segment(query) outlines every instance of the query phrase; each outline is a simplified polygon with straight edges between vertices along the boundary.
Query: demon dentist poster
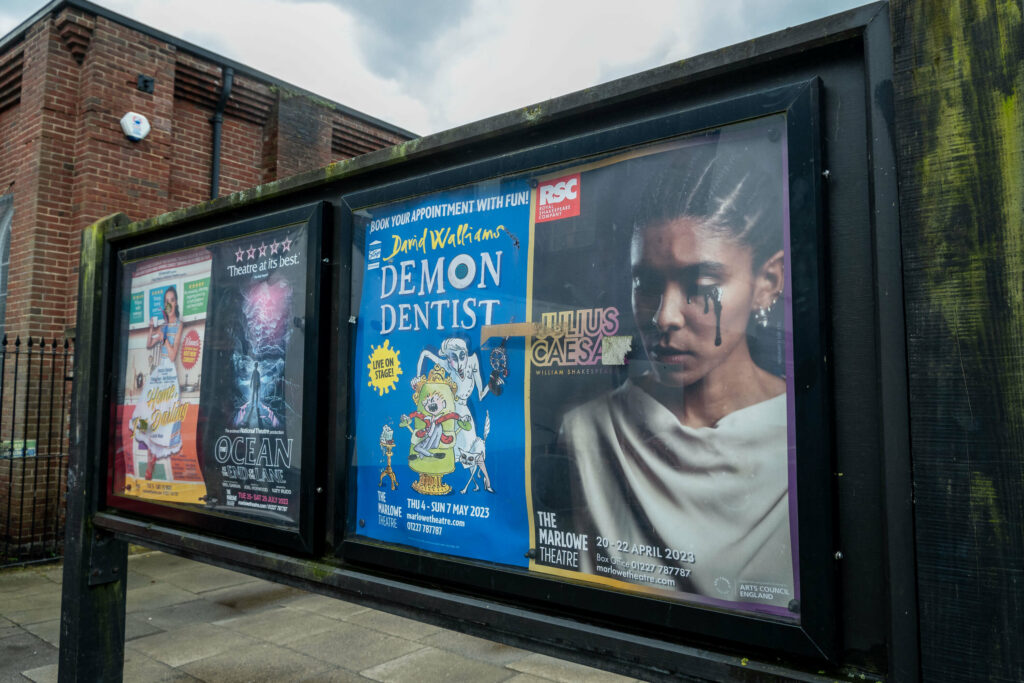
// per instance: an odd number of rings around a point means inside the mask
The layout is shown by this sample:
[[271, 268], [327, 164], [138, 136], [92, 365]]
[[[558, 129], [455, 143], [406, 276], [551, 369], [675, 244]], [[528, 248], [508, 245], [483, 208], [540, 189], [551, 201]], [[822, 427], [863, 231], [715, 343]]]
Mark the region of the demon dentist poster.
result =
[[528, 547], [524, 470], [524, 337], [481, 339], [482, 327], [526, 321], [530, 188], [526, 181], [494, 181], [357, 212], [357, 231], [366, 235], [361, 301], [358, 315], [355, 363], [355, 458], [358, 534], [439, 553], [525, 567]]

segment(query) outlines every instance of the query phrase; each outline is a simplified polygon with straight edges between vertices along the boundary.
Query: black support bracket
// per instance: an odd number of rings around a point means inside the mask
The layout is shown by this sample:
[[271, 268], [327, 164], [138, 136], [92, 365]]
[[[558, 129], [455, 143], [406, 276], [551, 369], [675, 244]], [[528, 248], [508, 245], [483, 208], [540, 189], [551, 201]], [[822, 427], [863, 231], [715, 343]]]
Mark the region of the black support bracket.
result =
[[88, 586], [96, 586], [114, 582], [122, 577], [122, 566], [124, 562], [124, 555], [123, 542], [119, 540], [111, 533], [101, 530], [94, 530], [90, 551], [88, 569]]

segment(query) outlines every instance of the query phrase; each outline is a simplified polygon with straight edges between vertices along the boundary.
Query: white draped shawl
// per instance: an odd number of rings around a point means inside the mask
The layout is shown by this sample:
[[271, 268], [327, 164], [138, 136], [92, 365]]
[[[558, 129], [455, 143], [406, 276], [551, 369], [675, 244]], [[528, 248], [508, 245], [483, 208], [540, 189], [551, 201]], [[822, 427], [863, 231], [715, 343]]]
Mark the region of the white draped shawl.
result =
[[[640, 387], [628, 381], [619, 388], [566, 414], [562, 436], [580, 474], [581, 488], [574, 496], [581, 521], [588, 516], [592, 532], [611, 541], [610, 546], [596, 551], [621, 562], [637, 561], [690, 569], [690, 577], [676, 579], [676, 589], [723, 600], [787, 606], [795, 595], [788, 492], [787, 406], [784, 394], [729, 414], [712, 427], [692, 428], [682, 425], [672, 413]], [[617, 550], [623, 543], [658, 548], [662, 558], [641, 557]], [[692, 554], [692, 561], [672, 562], [667, 557], [671, 550]], [[595, 574], [593, 552], [583, 560], [582, 571]]]

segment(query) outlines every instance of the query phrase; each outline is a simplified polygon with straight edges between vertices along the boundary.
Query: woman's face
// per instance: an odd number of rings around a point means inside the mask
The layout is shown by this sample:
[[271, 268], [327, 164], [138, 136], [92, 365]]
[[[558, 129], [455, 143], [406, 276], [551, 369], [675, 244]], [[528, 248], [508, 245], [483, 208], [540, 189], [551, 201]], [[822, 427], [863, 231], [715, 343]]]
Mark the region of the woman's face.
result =
[[167, 290], [164, 299], [164, 307], [165, 313], [168, 318], [173, 314], [177, 305], [177, 301], [176, 292], [173, 290]]
[[752, 252], [750, 248], [706, 227], [701, 219], [684, 216], [659, 225], [643, 228], [634, 235], [631, 251], [633, 280], [632, 297], [634, 315], [658, 382], [667, 386], [686, 387], [707, 378], [734, 358], [739, 360], [738, 350], [748, 359], [746, 331], [759, 283], [752, 270]]

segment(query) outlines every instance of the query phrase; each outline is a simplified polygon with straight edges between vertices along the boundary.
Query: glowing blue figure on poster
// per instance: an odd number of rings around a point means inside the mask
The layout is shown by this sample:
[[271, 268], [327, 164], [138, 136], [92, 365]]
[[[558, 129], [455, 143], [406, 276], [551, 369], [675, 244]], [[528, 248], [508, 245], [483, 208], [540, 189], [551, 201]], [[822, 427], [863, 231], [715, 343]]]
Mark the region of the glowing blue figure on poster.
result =
[[285, 405], [279, 388], [285, 368], [284, 358], [291, 332], [292, 286], [283, 279], [272, 283], [264, 280], [255, 283], [243, 293], [242, 312], [245, 320], [243, 340], [236, 340], [236, 350], [232, 357], [235, 370], [235, 381], [239, 399], [233, 422], [236, 427], [280, 428]]

